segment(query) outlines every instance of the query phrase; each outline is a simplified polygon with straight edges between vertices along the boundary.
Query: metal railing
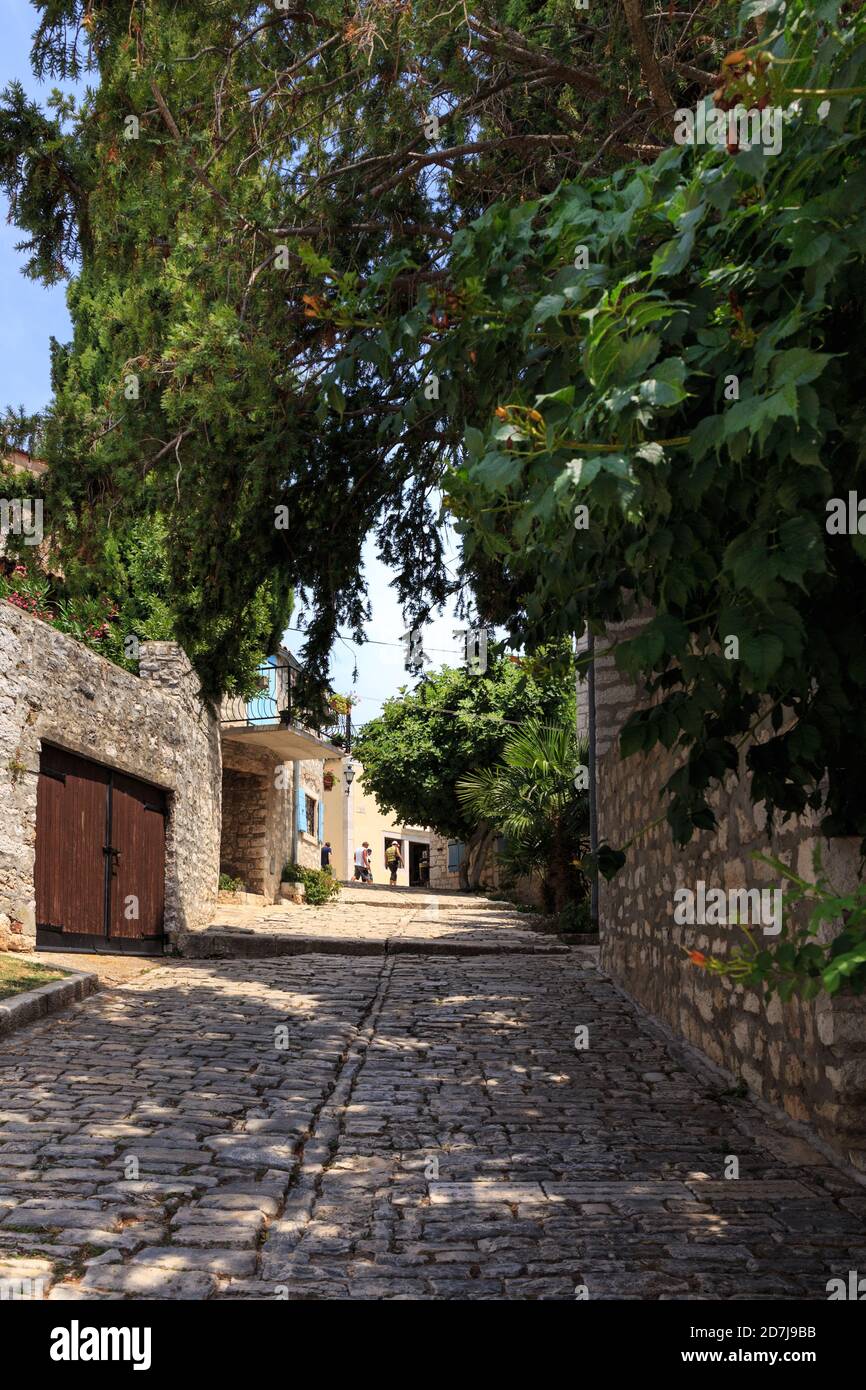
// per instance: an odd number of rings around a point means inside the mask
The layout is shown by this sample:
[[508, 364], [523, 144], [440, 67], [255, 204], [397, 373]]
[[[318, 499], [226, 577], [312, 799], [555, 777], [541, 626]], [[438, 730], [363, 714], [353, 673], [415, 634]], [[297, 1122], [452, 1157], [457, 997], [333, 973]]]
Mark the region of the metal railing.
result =
[[247, 727], [295, 727], [303, 729], [331, 742], [349, 752], [351, 747], [351, 712], [341, 715], [335, 711], [327, 721], [316, 722], [298, 706], [293, 689], [298, 672], [286, 663], [267, 661], [260, 664], [257, 671], [258, 689], [251, 697], [224, 697], [220, 713], [220, 724], [225, 725], [241, 725]]

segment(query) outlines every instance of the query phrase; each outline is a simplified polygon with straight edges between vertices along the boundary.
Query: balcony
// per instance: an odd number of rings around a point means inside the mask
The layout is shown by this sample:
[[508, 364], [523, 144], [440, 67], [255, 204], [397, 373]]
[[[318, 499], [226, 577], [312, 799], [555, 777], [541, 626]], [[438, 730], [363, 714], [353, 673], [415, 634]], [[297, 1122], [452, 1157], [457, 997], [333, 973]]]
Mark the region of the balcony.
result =
[[332, 721], [313, 728], [306, 714], [298, 708], [293, 698], [294, 686], [301, 668], [291, 659], [271, 658], [258, 667], [258, 691], [251, 697], [224, 697], [220, 711], [221, 740], [271, 752], [280, 762], [345, 756], [351, 748], [351, 714], [342, 715], [334, 713]]

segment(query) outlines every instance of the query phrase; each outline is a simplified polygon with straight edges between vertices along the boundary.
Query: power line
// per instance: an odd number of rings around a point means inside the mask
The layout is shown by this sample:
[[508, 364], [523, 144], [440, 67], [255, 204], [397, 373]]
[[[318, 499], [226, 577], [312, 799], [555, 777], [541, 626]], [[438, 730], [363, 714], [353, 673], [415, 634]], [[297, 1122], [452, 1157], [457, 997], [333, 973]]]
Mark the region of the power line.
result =
[[[354, 639], [348, 638], [337, 632], [338, 639], [359, 648], [371, 645], [384, 645], [394, 647], [404, 647], [404, 642], [391, 642], [380, 639], [368, 639], [363, 642], [359, 642]], [[459, 649], [444, 649], [429, 647], [429, 651], [456, 656], [460, 655]], [[306, 629], [288, 626], [285, 630], [305, 635]]]
[[[444, 709], [435, 705], [416, 704], [413, 708], [413, 713], [417, 710], [438, 714], [445, 714], [476, 718], [488, 715], [497, 719], [503, 723], [518, 726], [522, 726], [526, 723], [526, 719], [507, 719], [498, 711], [489, 710], [485, 711], [480, 711], [476, 709]], [[385, 704], [390, 700], [399, 700], [398, 696], [372, 697], [354, 694], [353, 698], [360, 700], [367, 700], [381, 704]]]

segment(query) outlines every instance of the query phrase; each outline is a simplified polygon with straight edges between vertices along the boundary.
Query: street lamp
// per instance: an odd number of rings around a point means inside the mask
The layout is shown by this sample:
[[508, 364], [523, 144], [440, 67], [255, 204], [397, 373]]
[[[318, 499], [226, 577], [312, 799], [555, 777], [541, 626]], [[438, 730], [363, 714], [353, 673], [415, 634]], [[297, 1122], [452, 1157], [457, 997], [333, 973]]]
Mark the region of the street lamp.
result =
[[346, 795], [349, 796], [352, 783], [355, 777], [355, 767], [351, 756], [346, 763], [344, 770], [344, 777], [346, 785]]

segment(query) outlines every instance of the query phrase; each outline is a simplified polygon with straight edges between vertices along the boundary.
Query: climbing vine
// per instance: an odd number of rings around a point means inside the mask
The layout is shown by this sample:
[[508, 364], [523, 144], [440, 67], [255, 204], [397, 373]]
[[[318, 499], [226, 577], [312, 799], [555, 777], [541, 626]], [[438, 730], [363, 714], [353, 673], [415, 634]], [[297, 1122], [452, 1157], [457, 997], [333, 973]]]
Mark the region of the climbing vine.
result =
[[[863, 603], [866, 515], [863, 433], [866, 374], [858, 345], [866, 240], [866, 166], [863, 136], [866, 19], [858, 8], [795, 1], [745, 4], [742, 18], [766, 21], [760, 40], [734, 53], [696, 126], [713, 110], [727, 117], [754, 80], [754, 116], [774, 138], [722, 138], [708, 145], [672, 144], [650, 168], [632, 166], [603, 179], [571, 181], [539, 199], [499, 203], [457, 233], [445, 286], [425, 289], [408, 313], [383, 314], [388, 277], [362, 291], [334, 280], [327, 312], [359, 329], [331, 382], [350, 379], [359, 355], [400, 346], [417, 370], [414, 413], [466, 419], [463, 448], [445, 481], [445, 507], [455, 519], [485, 617], [507, 624], [514, 641], [534, 644], [553, 635], [594, 631], [602, 650], [605, 630], [635, 613], [648, 617], [638, 636], [613, 642], [619, 668], [644, 683], [650, 701], [622, 730], [623, 754], [672, 749], [677, 766], [667, 785], [667, 818], [678, 843], [714, 825], [710, 790], [745, 767], [772, 820], [818, 809], [825, 835], [866, 835], [866, 763], [856, 730], [866, 694]], [[623, 857], [612, 848], [603, 867], [612, 872]], [[468, 411], [464, 382], [480, 383]]]

